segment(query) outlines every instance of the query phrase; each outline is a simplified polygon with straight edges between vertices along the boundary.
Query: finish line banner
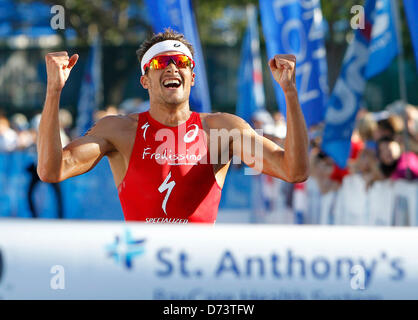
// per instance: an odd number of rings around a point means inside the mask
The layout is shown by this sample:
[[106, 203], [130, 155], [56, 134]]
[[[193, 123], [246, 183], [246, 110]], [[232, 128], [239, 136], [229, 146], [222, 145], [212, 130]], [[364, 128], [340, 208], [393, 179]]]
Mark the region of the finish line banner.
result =
[[0, 221], [0, 299], [121, 299], [196, 300], [321, 299], [418, 299], [418, 251], [413, 249], [418, 245], [418, 228], [317, 227], [307, 226], [250, 226], [244, 225], [214, 226], [145, 225], [140, 223], [94, 222], [21, 221], [4, 219]]

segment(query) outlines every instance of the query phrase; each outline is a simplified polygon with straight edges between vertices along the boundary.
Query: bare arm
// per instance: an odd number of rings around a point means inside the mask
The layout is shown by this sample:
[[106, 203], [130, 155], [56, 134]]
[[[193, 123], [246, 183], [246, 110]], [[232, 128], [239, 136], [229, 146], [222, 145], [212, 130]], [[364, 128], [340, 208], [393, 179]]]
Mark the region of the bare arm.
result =
[[309, 163], [308, 146], [309, 142], [306, 124], [304, 118], [298, 99], [296, 84], [296, 57], [293, 55], [277, 55], [269, 61], [269, 66], [274, 78], [280, 85], [285, 95], [286, 105], [287, 131], [284, 147], [285, 151], [281, 155], [276, 157], [282, 158], [280, 162], [286, 170], [288, 180], [295, 182], [305, 181], [309, 173]]
[[38, 153], [38, 166], [37, 170], [39, 176], [42, 181], [52, 183], [59, 182], [71, 177], [83, 174], [93, 169], [98, 162], [107, 154], [115, 150], [114, 146], [109, 140], [107, 136], [114, 126], [114, 116], [109, 116], [100, 120], [83, 136], [75, 139], [62, 149], [57, 149], [59, 155], [54, 155], [54, 158], [45, 154]]
[[99, 121], [95, 127], [86, 135], [75, 140], [70, 143], [63, 149], [61, 144], [58, 112], [59, 114], [59, 105], [60, 95], [63, 88], [72, 68], [78, 60], [78, 55], [74, 55], [69, 59], [66, 52], [48, 53], [45, 58], [47, 67], [48, 82], [46, 99], [40, 122], [37, 141], [38, 161], [37, 171], [41, 180], [47, 182], [58, 182], [73, 176], [81, 174], [93, 168], [98, 162], [107, 152], [111, 151], [113, 147], [105, 137], [105, 129], [109, 124], [109, 120]]
[[220, 129], [224, 128], [228, 130], [230, 137], [229, 149], [232, 150], [231, 154], [238, 156], [245, 164], [254, 169], [261, 172], [284, 180], [293, 183], [301, 182], [307, 179], [308, 164], [303, 162], [303, 155], [300, 160], [295, 152], [287, 152], [291, 147], [285, 145], [284, 149], [272, 141], [258, 134], [246, 121], [235, 115], [223, 113], [217, 123], [216, 127]]
[[284, 145], [284, 149], [272, 141], [256, 133], [247, 122], [236, 116], [224, 113], [221, 127], [230, 130], [238, 129], [237, 133], [242, 143], [236, 144], [232, 143], [233, 154], [239, 156], [245, 164], [253, 168], [264, 173], [293, 183], [306, 181], [309, 169], [308, 150], [308, 137], [306, 125], [304, 119], [298, 100], [295, 81], [295, 72], [296, 60], [294, 56], [290, 55], [277, 55], [269, 61], [269, 65], [275, 79], [281, 86], [285, 94], [287, 110], [287, 133]]

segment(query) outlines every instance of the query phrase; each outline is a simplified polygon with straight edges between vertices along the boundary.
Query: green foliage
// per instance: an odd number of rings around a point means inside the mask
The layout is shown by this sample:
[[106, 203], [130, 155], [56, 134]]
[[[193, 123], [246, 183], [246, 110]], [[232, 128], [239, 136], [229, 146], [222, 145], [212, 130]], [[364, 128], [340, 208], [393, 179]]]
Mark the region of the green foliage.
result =
[[[145, 10], [141, 0], [132, 1], [127, 0], [40, 0], [48, 5], [62, 5], [65, 9], [65, 21], [67, 28], [73, 28], [77, 34], [77, 44], [81, 45], [89, 43], [92, 37], [96, 32], [100, 33], [105, 44], [118, 45], [138, 42], [139, 38], [142, 39], [145, 33], [151, 32], [151, 26], [146, 23], [141, 17], [128, 17], [127, 10], [129, 4], [134, 4]], [[142, 37], [138, 35], [138, 29], [142, 30]], [[23, 0], [16, 0], [22, 2], [30, 2]]]
[[[146, 35], [152, 33], [152, 27], [143, 19], [144, 15], [128, 16], [127, 9], [129, 5], [138, 7], [140, 11], [145, 10], [144, 0], [40, 0], [51, 5], [61, 5], [65, 8], [66, 20], [66, 26], [74, 29], [77, 33], [78, 45], [88, 44], [95, 31], [100, 33], [105, 44], [114, 45], [131, 44], [140, 42]], [[236, 45], [243, 36], [246, 26], [246, 18], [245, 9], [248, 4], [258, 5], [259, 0], [191, 0], [194, 9], [202, 43], [206, 45]], [[357, 4], [363, 5], [366, 0], [346, 0], [342, 1], [328, 0], [320, 0], [323, 15], [328, 24], [327, 44], [332, 47], [334, 43], [346, 42], [346, 35], [353, 31], [349, 28], [336, 28], [337, 23], [340, 27], [342, 21], [348, 26], [353, 15], [350, 11], [351, 7]], [[403, 9], [401, 4], [402, 32], [407, 56], [409, 57], [412, 47]], [[28, 0], [15, 0], [23, 2], [31, 2]]]

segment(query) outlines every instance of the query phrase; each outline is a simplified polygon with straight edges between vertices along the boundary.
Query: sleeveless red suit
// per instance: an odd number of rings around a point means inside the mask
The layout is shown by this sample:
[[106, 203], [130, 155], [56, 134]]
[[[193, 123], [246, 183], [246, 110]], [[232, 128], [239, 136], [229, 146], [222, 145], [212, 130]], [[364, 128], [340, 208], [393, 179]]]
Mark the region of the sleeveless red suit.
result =
[[175, 127], [168, 127], [153, 119], [148, 111], [139, 114], [135, 140], [126, 175], [118, 187], [119, 197], [126, 221], [142, 221], [150, 223], [186, 223], [190, 222], [215, 223], [221, 195], [221, 189], [216, 181], [207, 146], [205, 134], [203, 130], [199, 114], [194, 111], [185, 123]]

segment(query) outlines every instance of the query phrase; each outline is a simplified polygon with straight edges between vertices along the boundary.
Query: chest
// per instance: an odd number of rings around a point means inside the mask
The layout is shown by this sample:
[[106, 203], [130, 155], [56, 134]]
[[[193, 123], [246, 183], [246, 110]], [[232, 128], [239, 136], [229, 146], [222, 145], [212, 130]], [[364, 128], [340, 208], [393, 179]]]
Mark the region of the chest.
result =
[[200, 164], [208, 164], [210, 161], [207, 145], [207, 135], [197, 124], [192, 124], [186, 127], [172, 129], [170, 128], [156, 128], [149, 125], [147, 121], [143, 124], [138, 124], [136, 138], [130, 158], [133, 159], [131, 161], [145, 168], [160, 167], [173, 167], [184, 168], [180, 171], [187, 172], [193, 166]]

